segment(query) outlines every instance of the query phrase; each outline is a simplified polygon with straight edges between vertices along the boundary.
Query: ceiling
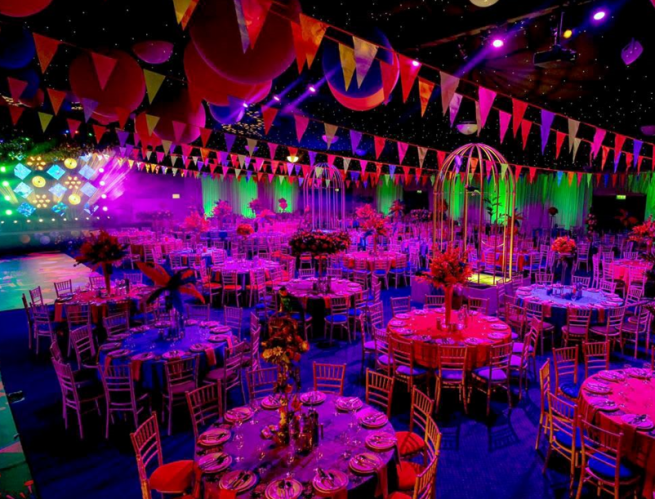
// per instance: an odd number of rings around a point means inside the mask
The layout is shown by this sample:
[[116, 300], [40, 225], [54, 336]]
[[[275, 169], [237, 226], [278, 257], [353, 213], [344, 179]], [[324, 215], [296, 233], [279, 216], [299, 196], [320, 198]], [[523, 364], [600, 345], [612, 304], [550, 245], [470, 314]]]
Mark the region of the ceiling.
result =
[[[550, 47], [561, 13], [560, 2], [525, 0], [502, 0], [488, 8], [477, 8], [467, 0], [377, 0], [364, 2], [349, 0], [301, 0], [302, 12], [365, 38], [375, 29], [383, 31], [394, 50], [482, 86], [608, 130], [647, 140], [639, 128], [655, 124], [654, 104], [655, 80], [655, 9], [649, 0], [596, 1], [584, 0], [567, 2], [564, 8], [564, 27], [574, 29], [574, 36], [563, 44], [579, 53], [577, 63], [547, 70], [532, 65], [532, 54]], [[295, 63], [274, 81], [272, 93], [286, 96], [269, 138], [296, 146], [292, 111], [334, 124], [398, 140], [447, 150], [472, 140], [451, 129], [447, 116], [442, 116], [440, 98], [435, 94], [424, 117], [420, 116], [418, 93], [415, 89], [406, 103], [402, 102], [399, 82], [389, 103], [365, 112], [351, 111], [338, 104], [324, 83], [320, 60], [299, 76]], [[77, 0], [56, 0], [42, 13], [23, 19], [0, 18], [0, 31], [15, 25], [89, 49], [118, 48], [128, 51], [135, 42], [157, 39], [173, 42], [176, 50], [168, 63], [150, 68], [168, 76], [162, 93], [186, 85], [181, 56], [190, 36], [176, 24], [171, 0], [117, 0], [81, 3]], [[494, 114], [478, 139], [498, 147], [511, 161], [527, 165], [581, 169], [587, 159], [582, 156], [574, 166], [568, 154], [556, 162], [552, 153], [541, 156], [537, 131], [532, 131], [531, 146], [524, 152], [519, 141], [508, 137], [501, 146], [498, 139], [498, 119]], [[0, 75], [22, 77], [30, 71], [41, 86], [68, 90], [68, 67], [78, 49], [63, 46], [43, 77], [35, 60], [28, 70], [0, 70]], [[37, 122], [24, 121], [15, 132], [4, 115], [0, 121], [2, 134], [27, 133], [44, 139]], [[621, 50], [633, 37], [643, 45], [644, 53], [629, 67], [621, 60]], [[243, 121], [250, 126], [229, 128], [252, 135], [263, 134], [258, 112], [250, 110]], [[324, 150], [320, 130], [311, 127], [302, 146]], [[611, 13], [605, 23], [596, 25], [589, 22], [592, 11], [603, 6]], [[489, 50], [489, 36], [502, 33], [506, 45], [498, 51]], [[332, 150], [349, 152], [350, 144], [342, 130]], [[53, 122], [46, 135], [60, 134], [67, 127], [64, 120]], [[317, 83], [318, 93], [307, 96], [306, 87]], [[437, 82], [436, 73], [424, 67], [421, 72]], [[369, 154], [373, 143], [364, 142], [360, 154]], [[472, 115], [473, 109], [462, 106], [460, 118]], [[509, 100], [500, 98], [498, 105], [510, 112]], [[4, 78], [0, 78], [0, 93], [8, 94]], [[538, 112], [529, 110], [529, 118], [539, 123]]]

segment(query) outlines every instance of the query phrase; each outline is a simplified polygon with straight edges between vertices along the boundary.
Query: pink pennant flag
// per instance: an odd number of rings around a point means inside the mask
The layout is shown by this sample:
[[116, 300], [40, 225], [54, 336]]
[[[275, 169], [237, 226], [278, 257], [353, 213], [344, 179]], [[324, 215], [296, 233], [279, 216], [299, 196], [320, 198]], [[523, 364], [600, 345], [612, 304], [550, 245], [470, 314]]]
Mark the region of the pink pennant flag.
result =
[[[442, 104], [442, 111], [444, 115], [449, 108], [458, 86], [460, 79], [444, 72], [440, 71], [441, 94]], [[451, 127], [454, 120], [452, 114], [452, 109], [451, 112]], [[459, 105], [457, 107], [458, 110]]]
[[491, 109], [497, 93], [491, 90], [487, 89], [483, 87], [479, 87], [478, 92], [479, 90], [480, 117], [479, 128], [478, 132], [482, 130], [486, 123], [489, 113]]
[[516, 99], [512, 99], [513, 107], [513, 133], [516, 138], [519, 128], [523, 128], [523, 118], [527, 109], [528, 105], [527, 103]]
[[21, 80], [11, 77], [7, 78], [10, 94], [12, 100], [17, 101], [21, 98], [22, 94], [27, 87], [28, 83], [29, 82]]
[[598, 128], [597, 127], [593, 138], [592, 149], [592, 156], [595, 160], [600, 149], [606, 134], [605, 130]]
[[463, 97], [461, 94], [455, 93], [450, 101], [449, 108], [450, 123], [451, 129], [454, 124], [460, 107], [463, 99]]
[[270, 143], [269, 141], [268, 145], [269, 149], [269, 157], [272, 161], [273, 160], [275, 159], [275, 155], [278, 144]]
[[503, 111], [499, 110], [500, 137], [500, 143], [502, 144], [506, 135], [511, 119], [511, 114]]
[[403, 142], [396, 142], [398, 150], [399, 163], [402, 164], [408, 148], [408, 144]]
[[543, 155], [550, 133], [551, 128], [555, 115], [553, 112], [542, 109], [541, 112], [541, 151]]
[[299, 143], [300, 143], [303, 136], [307, 128], [309, 122], [309, 118], [301, 115], [294, 114], [295, 126], [297, 139]]

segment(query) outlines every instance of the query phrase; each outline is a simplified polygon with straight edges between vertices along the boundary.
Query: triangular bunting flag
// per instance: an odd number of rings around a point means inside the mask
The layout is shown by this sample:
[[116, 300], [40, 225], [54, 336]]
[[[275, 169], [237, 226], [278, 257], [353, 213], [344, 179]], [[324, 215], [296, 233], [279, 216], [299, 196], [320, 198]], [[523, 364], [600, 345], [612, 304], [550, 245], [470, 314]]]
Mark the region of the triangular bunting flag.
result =
[[597, 127], [593, 138], [592, 149], [592, 156], [595, 160], [600, 149], [606, 134], [605, 130], [598, 128]]
[[328, 25], [301, 13], [299, 16], [302, 37], [304, 42], [304, 51], [308, 66], [310, 69], [319, 47], [327, 29]]
[[478, 91], [480, 108], [480, 118], [478, 134], [485, 126], [490, 111], [496, 96], [496, 92], [490, 90], [483, 87], [479, 87]]
[[179, 25], [184, 18], [185, 15], [191, 3], [191, 0], [173, 0], [176, 18]]
[[578, 129], [579, 129], [580, 122], [572, 119], [568, 118], [568, 126], [569, 148], [569, 152], [572, 152], [574, 144], [574, 139], [576, 138]]
[[[441, 96], [442, 102], [442, 111], [444, 115], [449, 108], [458, 86], [459, 82], [459, 78], [440, 71]], [[452, 114], [452, 108], [451, 111], [451, 127], [454, 120]], [[457, 107], [458, 110], [459, 105]]]
[[38, 112], [38, 114], [42, 130], [44, 132], [53, 118], [52, 114], [42, 112]]
[[41, 72], [45, 73], [51, 61], [56, 53], [60, 43], [59, 41], [39, 34], [33, 33], [33, 37], [37, 56], [41, 68]]
[[574, 138], [573, 143], [573, 149], [572, 158], [574, 162], [579, 148], [579, 147], [581, 143], [581, 139], [579, 138]]
[[67, 120], [70, 136], [73, 137], [75, 136], [81, 123], [80, 121], [74, 119], [68, 118]]
[[155, 97], [162, 85], [165, 79], [165, 76], [154, 72], [144, 68], [143, 72], [145, 81], [146, 90], [148, 97], [149, 102], [152, 103]]
[[265, 134], [267, 134], [278, 112], [277, 108], [266, 106], [262, 106], [262, 113], [264, 124], [265, 130]]
[[521, 130], [523, 146], [523, 149], [527, 148], [526, 147], [530, 131], [532, 124], [532, 122], [527, 120], [523, 120], [521, 123]]
[[106, 131], [106, 127], [100, 125], [94, 124], [92, 126], [93, 128], [96, 141], [99, 144], [102, 138]]
[[350, 86], [356, 68], [355, 51], [350, 47], [344, 44], [339, 44], [340, 61], [342, 67], [345, 89], [348, 90]]
[[450, 126], [453, 126], [464, 96], [460, 95], [462, 94], [455, 93], [451, 100], [449, 105], [450, 115]]
[[428, 150], [427, 147], [425, 147], [417, 146], [418, 157], [419, 159], [419, 164], [421, 168], [423, 167], [423, 163]]
[[528, 105], [527, 103], [516, 99], [512, 99], [513, 109], [513, 134], [516, 138], [519, 128], [523, 128], [522, 121], [523, 123], [523, 118], [527, 109]]
[[356, 65], [357, 86], [360, 88], [376, 56], [378, 49], [377, 45], [375, 45], [367, 41], [354, 36], [353, 37], [354, 54]]
[[145, 116], [148, 131], [149, 135], [152, 135], [157, 124], [158, 124], [160, 117], [147, 114]]
[[91, 57], [101, 89], [104, 89], [118, 61], [114, 58], [95, 52], [91, 52]]
[[398, 78], [398, 69], [396, 65], [390, 64], [380, 60], [380, 67], [383, 93], [384, 97], [384, 101], [386, 104], [389, 100]]
[[558, 131], [556, 131], [556, 154], [555, 158], [558, 159], [560, 155], [561, 149], [561, 148], [566, 137], [566, 134], [562, 132]]
[[421, 116], [424, 116], [426, 109], [433, 91], [435, 85], [434, 83], [419, 77], [419, 92], [421, 111]]
[[376, 159], [379, 159], [381, 153], [385, 146], [386, 142], [386, 140], [382, 137], [374, 136], [374, 141], [375, 153]]
[[543, 155], [548, 139], [550, 134], [551, 128], [555, 115], [553, 112], [542, 109], [541, 112], [541, 151]]
[[355, 153], [357, 148], [358, 147], [362, 137], [362, 133], [351, 129], [349, 133], [350, 133], [351, 147], [352, 152]]
[[326, 137], [327, 147], [329, 149], [338, 129], [338, 126], [330, 124], [324, 123], [325, 133]]
[[224, 137], [226, 144], [226, 149], [229, 153], [231, 151], [233, 146], [236, 139], [236, 135], [228, 133], [224, 133]]
[[51, 105], [53, 109], [54, 114], [57, 115], [66, 96], [66, 92], [49, 88], [47, 90]]
[[398, 150], [399, 164], [402, 164], [403, 161], [405, 156], [408, 149], [408, 144], [403, 142], [396, 142]]
[[212, 129], [201, 127], [200, 130], [201, 142], [204, 147], [206, 147], [212, 132]]
[[235, 2], [235, 6], [240, 2], [249, 42], [250, 48], [254, 48], [259, 35], [268, 15], [272, 2], [271, 0], [239, 0]]
[[399, 53], [400, 76], [403, 98], [403, 102], [406, 102], [415, 80], [422, 65], [417, 61], [409, 58]]
[[299, 144], [307, 128], [309, 121], [307, 117], [300, 115], [294, 114], [295, 125], [297, 140]]
[[28, 83], [29, 82], [21, 80], [11, 77], [7, 78], [10, 94], [12, 100], [17, 101], [21, 98], [22, 94], [27, 87]]
[[499, 110], [500, 137], [500, 143], [502, 144], [504, 140], [507, 131], [511, 120], [511, 114], [503, 111]]
[[82, 105], [86, 122], [88, 122], [99, 103], [90, 99], [82, 98], [80, 101]]
[[115, 110], [117, 115], [118, 121], [120, 127], [124, 128], [131, 114], [129, 110], [124, 108], [116, 107]]

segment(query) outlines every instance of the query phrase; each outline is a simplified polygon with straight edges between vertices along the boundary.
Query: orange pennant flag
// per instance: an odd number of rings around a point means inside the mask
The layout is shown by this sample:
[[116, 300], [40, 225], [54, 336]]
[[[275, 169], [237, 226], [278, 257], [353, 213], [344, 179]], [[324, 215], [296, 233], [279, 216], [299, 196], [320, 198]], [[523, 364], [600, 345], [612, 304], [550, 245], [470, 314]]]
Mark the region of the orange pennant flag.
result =
[[352, 48], [348, 46], [343, 44], [339, 44], [340, 61], [342, 67], [344, 82], [345, 89], [348, 90], [350, 86], [356, 67], [355, 52]]
[[57, 115], [66, 96], [66, 92], [49, 88], [47, 88], [48, 95], [53, 109], [54, 114]]
[[424, 116], [426, 109], [433, 91], [435, 85], [434, 83], [419, 77], [419, 91], [421, 110], [421, 116]]
[[310, 69], [319, 47], [329, 25], [301, 13], [299, 16], [302, 36], [304, 43], [304, 50], [308, 66]]

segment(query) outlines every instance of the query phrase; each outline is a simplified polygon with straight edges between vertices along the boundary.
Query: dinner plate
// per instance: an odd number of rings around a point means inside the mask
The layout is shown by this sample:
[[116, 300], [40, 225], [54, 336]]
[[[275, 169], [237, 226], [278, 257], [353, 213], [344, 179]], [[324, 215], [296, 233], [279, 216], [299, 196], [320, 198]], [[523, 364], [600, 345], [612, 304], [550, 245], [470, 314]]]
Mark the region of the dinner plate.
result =
[[647, 431], [653, 428], [655, 425], [652, 419], [646, 415], [629, 414], [625, 414], [620, 417], [624, 424], [627, 424], [634, 427], [638, 430], [643, 431]]
[[304, 405], [313, 406], [319, 405], [323, 403], [326, 399], [326, 393], [319, 391], [310, 391], [300, 395], [300, 400]]
[[359, 417], [359, 421], [362, 426], [366, 428], [370, 428], [375, 429], [384, 427], [388, 423], [388, 419], [386, 415], [380, 412], [376, 411], [371, 411]]
[[176, 349], [175, 350], [171, 350], [162, 354], [162, 358], [168, 360], [174, 359], [178, 359], [185, 355], [186, 353], [185, 351]]
[[243, 422], [247, 421], [253, 417], [253, 411], [248, 407], [239, 407], [226, 411], [224, 417], [225, 421], [232, 423], [239, 421]]
[[489, 316], [484, 319], [488, 322], [492, 322], [490, 323], [498, 322], [499, 319], [496, 317]]
[[302, 494], [303, 488], [301, 483], [294, 479], [273, 480], [266, 488], [265, 493], [265, 497], [268, 499], [297, 499]]
[[198, 465], [202, 472], [206, 474], [214, 474], [222, 471], [229, 467], [232, 462], [232, 457], [222, 451], [205, 455], [198, 460]]
[[276, 410], [281, 406], [281, 402], [276, 396], [270, 395], [261, 399], [260, 404], [261, 407], [266, 410]]
[[589, 382], [584, 385], [584, 389], [590, 393], [601, 394], [609, 394], [611, 391], [611, 386], [601, 383]]
[[382, 466], [382, 462], [377, 455], [369, 452], [365, 452], [352, 457], [349, 462], [349, 467], [353, 472], [361, 474], [367, 474], [376, 473], [378, 469]]
[[605, 381], [618, 382], [625, 380], [625, 375], [621, 372], [609, 370], [604, 370], [597, 373], [597, 376]]
[[359, 410], [363, 405], [362, 400], [357, 397], [341, 397], [336, 400], [335, 405], [337, 409], [344, 412], [355, 411]]
[[487, 335], [489, 339], [498, 340], [503, 339], [507, 337], [507, 334], [492, 332]]
[[394, 316], [398, 319], [407, 319], [411, 316], [407, 313], [401, 313]]
[[220, 445], [224, 443], [229, 440], [231, 436], [231, 432], [226, 428], [213, 428], [201, 434], [198, 440], [198, 445], [205, 447], [211, 447]]
[[648, 369], [638, 368], [629, 368], [624, 371], [626, 375], [636, 378], [643, 379], [651, 378], [654, 372]]
[[312, 484], [317, 491], [321, 494], [331, 496], [336, 492], [347, 487], [349, 483], [348, 475], [336, 469], [320, 470], [314, 477], [312, 481]]
[[219, 481], [219, 487], [224, 490], [228, 490], [236, 492], [238, 494], [250, 489], [256, 485], [257, 481], [257, 476], [251, 471], [241, 471], [233, 470], [225, 473]]
[[492, 324], [491, 327], [492, 329], [497, 330], [504, 330], [508, 328], [509, 327], [505, 324]]
[[466, 338], [464, 341], [465, 344], [475, 346], [479, 345], [481, 343], [480, 339], [473, 337], [469, 337], [471, 338]]
[[132, 356], [131, 360], [135, 361], [146, 361], [154, 358], [155, 354], [151, 352], [143, 352]]
[[393, 449], [397, 442], [395, 435], [390, 433], [384, 432], [376, 432], [367, 436], [365, 442], [366, 446], [370, 449], [379, 452], [384, 452]]
[[120, 348], [120, 349], [113, 350], [108, 353], [111, 357], [116, 358], [120, 358], [125, 357], [131, 354], [130, 350], [124, 348]]
[[597, 398], [590, 401], [594, 408], [601, 411], [606, 412], [613, 412], [618, 410], [619, 408], [615, 401], [604, 398]]
[[211, 335], [208, 339], [210, 342], [215, 343], [227, 342], [228, 338], [228, 336], [224, 334], [214, 334], [216, 335]]
[[116, 350], [120, 348], [120, 343], [113, 342], [109, 342], [102, 345], [101, 345], [100, 349], [105, 351]]
[[196, 343], [192, 345], [189, 349], [191, 352], [198, 353], [205, 351], [206, 349], [210, 347], [211, 346], [206, 344], [200, 343]]
[[393, 319], [388, 323], [392, 326], [402, 326], [404, 325], [406, 321], [405, 320]]

